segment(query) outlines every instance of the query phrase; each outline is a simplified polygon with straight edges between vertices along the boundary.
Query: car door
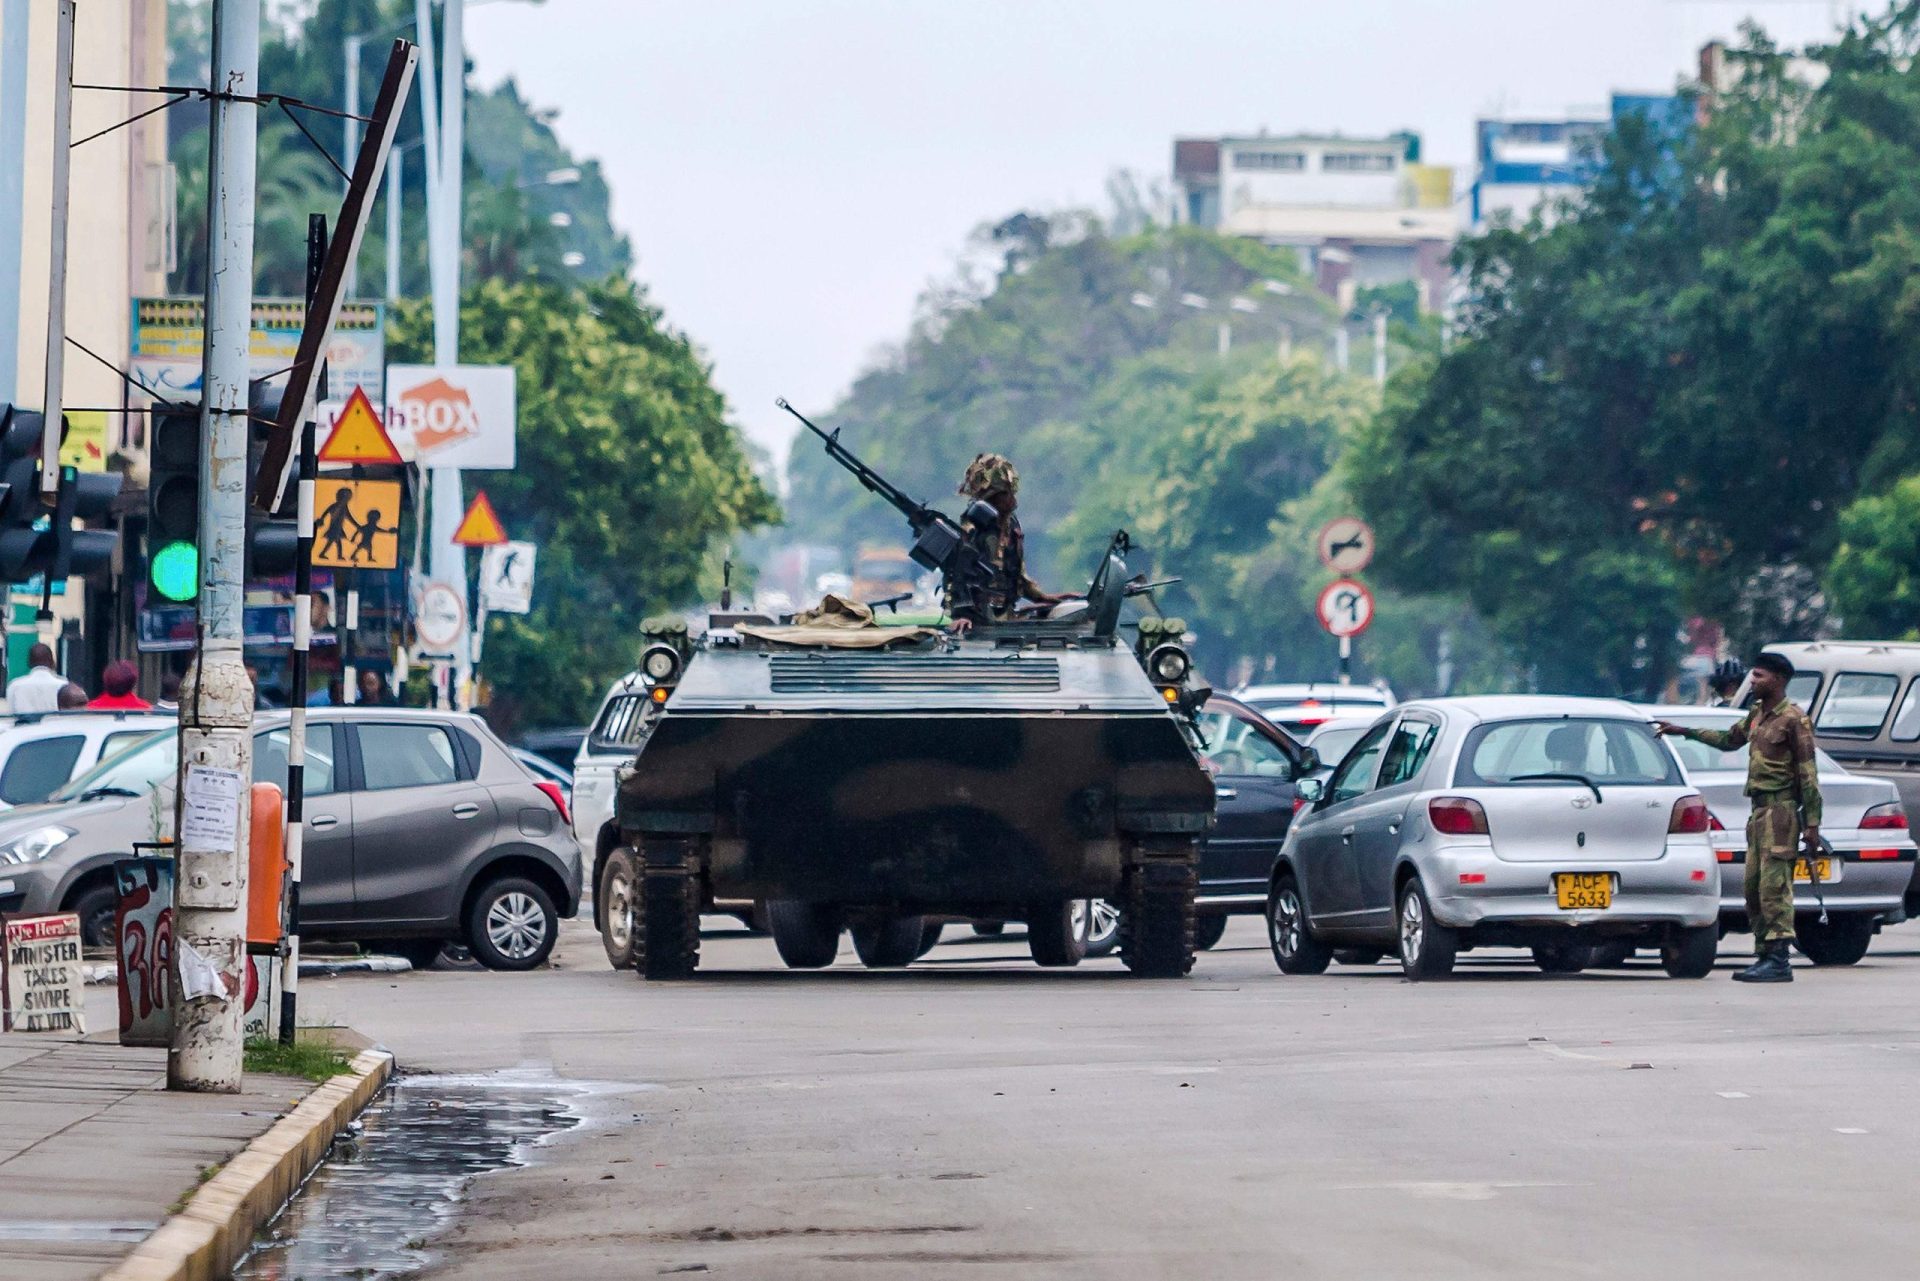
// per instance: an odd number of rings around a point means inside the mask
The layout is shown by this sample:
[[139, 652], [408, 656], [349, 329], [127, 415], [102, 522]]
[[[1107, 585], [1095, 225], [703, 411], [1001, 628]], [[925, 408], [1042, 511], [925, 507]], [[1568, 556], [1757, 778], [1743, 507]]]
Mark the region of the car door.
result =
[[1308, 910], [1316, 924], [1347, 926], [1359, 907], [1359, 887], [1354, 858], [1355, 813], [1377, 775], [1381, 754], [1393, 721], [1388, 719], [1372, 727], [1348, 753], [1328, 782], [1326, 793], [1313, 812], [1312, 821], [1303, 825], [1296, 843], [1303, 867]]
[[359, 785], [353, 797], [353, 854], [356, 921], [364, 925], [454, 922], [458, 915], [457, 896], [465, 869], [492, 844], [498, 817], [490, 792], [474, 781], [478, 747], [466, 745], [455, 726], [428, 718], [384, 720], [371, 718], [345, 723], [354, 743]]
[[1245, 894], [1263, 897], [1274, 860], [1293, 817], [1296, 768], [1295, 754], [1266, 725], [1235, 707], [1209, 713], [1203, 726], [1208, 745], [1205, 755], [1215, 775], [1216, 823], [1202, 850], [1200, 862], [1201, 893], [1209, 895]]
[[1394, 918], [1392, 876], [1407, 812], [1420, 787], [1419, 779], [1439, 733], [1438, 719], [1429, 713], [1404, 713], [1392, 728], [1373, 787], [1353, 808], [1352, 865], [1356, 881], [1355, 925], [1389, 926]]
[[[303, 836], [299, 915], [303, 926], [337, 924], [351, 920], [355, 901], [352, 795], [344, 789], [345, 773], [339, 746], [339, 725], [325, 721], [309, 721], [303, 778], [305, 832]], [[287, 788], [289, 731], [284, 726], [255, 733], [253, 778], [256, 783], [271, 783], [281, 788], [284, 797]]]

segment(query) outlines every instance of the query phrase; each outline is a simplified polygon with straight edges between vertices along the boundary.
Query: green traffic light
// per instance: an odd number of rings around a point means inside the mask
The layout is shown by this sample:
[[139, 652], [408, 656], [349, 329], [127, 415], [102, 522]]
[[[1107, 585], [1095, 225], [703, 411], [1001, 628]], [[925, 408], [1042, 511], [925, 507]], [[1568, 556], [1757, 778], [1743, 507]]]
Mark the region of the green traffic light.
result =
[[175, 541], [165, 545], [152, 555], [150, 562], [150, 580], [154, 590], [167, 599], [178, 602], [186, 602], [196, 598], [198, 587], [198, 549], [195, 544], [185, 541]]

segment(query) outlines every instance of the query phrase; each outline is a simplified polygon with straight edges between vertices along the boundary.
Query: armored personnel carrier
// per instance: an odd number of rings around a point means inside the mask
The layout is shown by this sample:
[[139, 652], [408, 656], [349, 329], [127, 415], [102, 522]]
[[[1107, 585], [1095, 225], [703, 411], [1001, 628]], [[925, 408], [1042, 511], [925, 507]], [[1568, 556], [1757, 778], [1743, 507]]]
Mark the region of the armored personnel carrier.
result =
[[[650, 692], [637, 757], [621, 774], [615, 816], [621, 839], [598, 879], [609, 956], [655, 980], [692, 975], [699, 961], [699, 915], [716, 901], [762, 901], [780, 955], [791, 968], [821, 967], [833, 962], [844, 929], [867, 966], [904, 966], [920, 953], [931, 922], [958, 917], [1024, 921], [1039, 965], [1073, 966], [1085, 953], [1072, 905], [1096, 897], [1125, 905], [1122, 959], [1137, 976], [1181, 977], [1193, 963], [1197, 846], [1212, 822], [1215, 789], [1197, 754], [1193, 718], [1208, 691], [1192, 682], [1180, 621], [1148, 617], [1122, 628], [1123, 602], [1144, 589], [1129, 573], [1127, 536], [1114, 535], [1084, 598], [1035, 616], [982, 622], [961, 638], [929, 626], [883, 625], [863, 606], [829, 597], [821, 609], [787, 620], [720, 611], [698, 638], [676, 624], [654, 631], [640, 664]], [[957, 525], [887, 487], [882, 491], [915, 524], [915, 561], [949, 574], [966, 572]], [[853, 459], [862, 483], [885, 485]]]

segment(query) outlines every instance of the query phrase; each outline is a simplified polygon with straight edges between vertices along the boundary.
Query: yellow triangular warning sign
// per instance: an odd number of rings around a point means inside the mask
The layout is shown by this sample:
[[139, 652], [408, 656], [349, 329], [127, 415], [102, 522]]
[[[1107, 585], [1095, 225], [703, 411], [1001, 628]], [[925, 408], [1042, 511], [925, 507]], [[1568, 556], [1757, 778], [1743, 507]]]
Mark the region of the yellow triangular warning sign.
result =
[[317, 456], [320, 463], [399, 464], [404, 461], [362, 388], [356, 386]]
[[483, 490], [478, 492], [451, 539], [454, 544], [466, 547], [482, 547], [500, 544], [509, 541], [505, 530]]

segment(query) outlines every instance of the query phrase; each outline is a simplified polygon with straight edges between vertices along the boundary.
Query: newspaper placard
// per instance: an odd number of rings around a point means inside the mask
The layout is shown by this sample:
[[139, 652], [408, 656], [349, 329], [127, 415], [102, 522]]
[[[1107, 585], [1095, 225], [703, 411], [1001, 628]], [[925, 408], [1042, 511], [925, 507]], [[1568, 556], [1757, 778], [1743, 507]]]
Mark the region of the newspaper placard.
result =
[[82, 967], [79, 916], [70, 914], [16, 918], [6, 922], [4, 936], [4, 967], [0, 967], [0, 1006], [4, 1006], [4, 1030], [25, 1032], [44, 1031], [84, 1033], [84, 973]]

